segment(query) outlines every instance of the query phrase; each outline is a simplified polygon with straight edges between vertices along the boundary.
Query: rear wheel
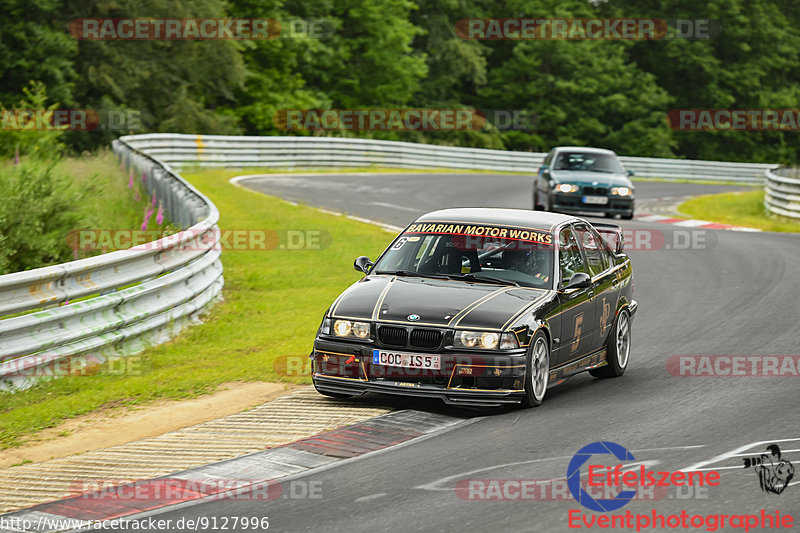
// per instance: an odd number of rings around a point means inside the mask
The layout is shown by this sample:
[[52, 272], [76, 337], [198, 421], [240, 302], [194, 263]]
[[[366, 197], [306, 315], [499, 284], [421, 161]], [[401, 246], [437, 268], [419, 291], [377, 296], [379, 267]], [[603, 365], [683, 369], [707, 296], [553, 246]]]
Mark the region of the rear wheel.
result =
[[600, 378], [618, 377], [624, 374], [629, 360], [631, 341], [631, 324], [630, 315], [627, 309], [622, 309], [619, 313], [616, 319], [612, 335], [610, 335], [606, 344], [607, 360], [607, 365], [589, 371], [592, 376]]
[[549, 345], [543, 332], [538, 331], [531, 343], [531, 347], [528, 354], [527, 361], [525, 388], [525, 396], [522, 403], [524, 407], [536, 407], [542, 404], [549, 382]]

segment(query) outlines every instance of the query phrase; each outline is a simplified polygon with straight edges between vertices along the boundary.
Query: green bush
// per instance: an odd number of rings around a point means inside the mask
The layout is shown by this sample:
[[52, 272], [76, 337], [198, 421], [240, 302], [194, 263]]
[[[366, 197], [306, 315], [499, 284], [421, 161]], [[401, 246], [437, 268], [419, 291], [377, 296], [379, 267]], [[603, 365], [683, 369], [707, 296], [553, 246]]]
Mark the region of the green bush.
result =
[[0, 167], [0, 274], [35, 268], [73, 259], [73, 252], [66, 238], [70, 230], [78, 226], [85, 215], [85, 200], [97, 194], [98, 186], [90, 182], [77, 190], [72, 187], [73, 179], [54, 170], [55, 163], [29, 160], [19, 165]]

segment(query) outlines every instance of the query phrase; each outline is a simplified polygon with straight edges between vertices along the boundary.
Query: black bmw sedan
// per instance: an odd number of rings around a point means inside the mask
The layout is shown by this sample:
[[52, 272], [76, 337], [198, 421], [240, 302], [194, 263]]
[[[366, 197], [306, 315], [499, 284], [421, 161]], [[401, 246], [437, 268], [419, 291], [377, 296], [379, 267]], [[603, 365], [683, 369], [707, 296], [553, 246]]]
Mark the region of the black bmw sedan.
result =
[[631, 324], [638, 305], [633, 298], [632, 261], [623, 253], [624, 241], [620, 227], [608, 224], [592, 224], [575, 216], [513, 209], [462, 208], [436, 211], [418, 218], [401, 232], [375, 262], [360, 256], [353, 265], [366, 275], [343, 292], [326, 311], [312, 351], [314, 384], [319, 393], [340, 398], [372, 392], [440, 398], [449, 404], [487, 406], [521, 402], [525, 406], [540, 406], [548, 388], [579, 372], [588, 371], [596, 377], [620, 377], [628, 367], [631, 345]]

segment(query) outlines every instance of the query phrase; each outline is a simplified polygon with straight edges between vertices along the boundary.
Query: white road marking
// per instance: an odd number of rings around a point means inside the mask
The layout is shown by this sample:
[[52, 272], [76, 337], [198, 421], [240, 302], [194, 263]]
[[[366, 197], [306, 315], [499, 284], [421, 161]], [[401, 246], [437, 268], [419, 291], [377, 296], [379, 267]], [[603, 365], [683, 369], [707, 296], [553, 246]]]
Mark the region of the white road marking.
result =
[[707, 445], [684, 445], [686, 446], [668, 447], [653, 448], [639, 449], [632, 449], [628, 451], [635, 453], [647, 451], [659, 451], [681, 449], [691, 449], [702, 448]]
[[[788, 439], [780, 439], [754, 442], [716, 456], [706, 461], [702, 461], [680, 470], [682, 472], [702, 470], [707, 466], [724, 461], [726, 459], [740, 456], [744, 452], [758, 446], [764, 446], [775, 443], [786, 442], [795, 442], [800, 441], [800, 438], [790, 438]], [[730, 467], [720, 467], [720, 469], [725, 468], [732, 468]]]
[[723, 228], [726, 230], [730, 231], [751, 232], [759, 232], [763, 231], [761, 229], [744, 227], [731, 227], [729, 228]]
[[383, 497], [387, 495], [387, 493], [378, 493], [370, 495], [361, 497], [353, 501], [358, 502], [363, 502], [372, 500], [377, 499]]
[[[574, 456], [564, 456], [560, 457], [546, 458], [490, 466], [471, 471], [445, 477], [423, 485], [416, 486], [415, 489], [434, 491], [452, 491], [455, 487], [439, 487], [443, 484], [456, 478], [461, 479], [475, 473], [497, 469], [501, 469], [506, 467], [561, 459], [570, 459]], [[645, 460], [626, 464], [623, 465], [622, 471], [628, 471], [629, 469], [643, 465], [648, 468], [658, 465], [660, 460]], [[555, 478], [536, 480], [537, 484], [566, 479], [566, 477], [559, 477]], [[583, 475], [589, 474], [587, 470]]]
[[560, 456], [529, 460], [525, 461], [509, 463], [498, 465], [494, 465], [441, 478], [432, 482], [414, 487], [416, 489], [436, 491], [452, 491], [452, 487], [443, 488], [438, 486], [454, 479], [459, 479], [481, 472], [513, 466], [549, 461], [554, 461], [562, 459], [569, 459], [573, 456]]
[[[345, 216], [349, 219], [377, 226], [388, 232], [395, 234], [402, 231], [403, 227], [396, 226], [373, 220], [350, 215], [346, 215], [343, 213], [322, 208], [317, 208], [311, 207], [322, 213], [329, 214], [335, 216]], [[265, 177], [261, 175], [246, 175], [242, 176], [238, 176], [230, 179], [229, 182], [238, 187], [243, 187], [239, 183], [244, 180]], [[298, 205], [296, 203], [288, 202], [294, 205]]]
[[[787, 450], [781, 449], [781, 454], [785, 454], [793, 452], [800, 452], [800, 449], [793, 449]], [[734, 454], [731, 455], [732, 457], [737, 456], [744, 456], [742, 457], [752, 456], [752, 452], [748, 453]]]
[[375, 205], [394, 209], [407, 211], [414, 212], [419, 212], [419, 209], [399, 205], [382, 202], [371, 202], [372, 205]]
[[690, 219], [679, 222], [672, 224], [676, 226], [693, 227], [702, 226], [704, 225], [713, 224], [713, 222], [702, 220], [694, 219]]
[[729, 470], [733, 470], [735, 469], [740, 470], [744, 470], [743, 464], [736, 466], [726, 466], [714, 467], [704, 468], [692, 469], [691, 472], [702, 471], [708, 471]]
[[[417, 489], [439, 491], [448, 491], [453, 489], [450, 487], [441, 489], [440, 485], [457, 478], [462, 478], [476, 473], [513, 466], [548, 461], [555, 461], [565, 459], [571, 459], [573, 455], [568, 456], [561, 456], [537, 459], [491, 466], [444, 477], [425, 484], [413, 487]], [[685, 446], [662, 447], [629, 450], [633, 453], [653, 451], [678, 450], [693, 449], [704, 447], [706, 445], [683, 445]], [[644, 464], [649, 465], [651, 461], [642, 461], [632, 464]], [[652, 464], [658, 464], [657, 460]]]
[[638, 221], [649, 222], [656, 222], [662, 220], [666, 220], [670, 218], [670, 217], [663, 216], [659, 215], [649, 215], [639, 218], [637, 218]]

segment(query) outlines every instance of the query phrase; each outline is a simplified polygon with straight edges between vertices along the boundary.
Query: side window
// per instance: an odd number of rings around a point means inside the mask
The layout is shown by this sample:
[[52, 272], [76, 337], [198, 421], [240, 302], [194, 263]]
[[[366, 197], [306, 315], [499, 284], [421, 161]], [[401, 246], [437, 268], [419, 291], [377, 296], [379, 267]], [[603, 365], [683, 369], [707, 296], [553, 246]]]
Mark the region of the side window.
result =
[[547, 155], [544, 160], [543, 163], [545, 165], [550, 166], [552, 162], [554, 151], [555, 150], [551, 150]]
[[564, 228], [559, 235], [559, 264], [561, 279], [565, 281], [569, 280], [572, 275], [577, 272], [581, 272], [588, 273], [577, 241], [574, 233], [571, 228]]
[[584, 251], [585, 251], [587, 262], [592, 276], [596, 276], [605, 270], [607, 266], [605, 262], [606, 256], [603, 246], [599, 241], [600, 238], [593, 229], [583, 224], [577, 225], [577, 231], [580, 236]]

